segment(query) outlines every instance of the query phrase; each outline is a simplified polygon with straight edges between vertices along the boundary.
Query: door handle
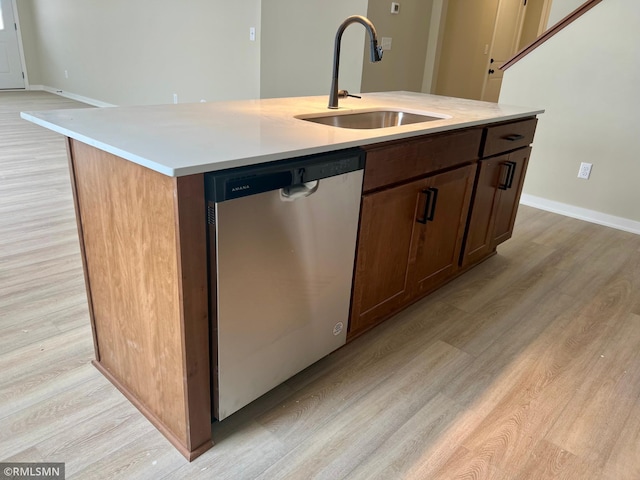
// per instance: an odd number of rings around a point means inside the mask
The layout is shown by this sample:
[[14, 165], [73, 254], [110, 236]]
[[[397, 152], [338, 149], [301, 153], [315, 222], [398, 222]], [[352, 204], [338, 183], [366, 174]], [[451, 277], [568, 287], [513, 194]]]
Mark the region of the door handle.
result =
[[488, 73], [490, 74], [494, 74], [495, 72], [495, 70], [493, 69], [489, 69]]
[[499, 184], [498, 188], [502, 190], [506, 190], [511, 187], [513, 181], [513, 177], [515, 172], [515, 163], [511, 161], [507, 161], [503, 163], [507, 168], [507, 170], [504, 183]]
[[421, 191], [421, 193], [425, 194], [424, 213], [422, 217], [415, 220], [419, 223], [425, 224], [429, 221], [433, 221], [434, 220], [438, 194], [438, 188], [430, 187]]

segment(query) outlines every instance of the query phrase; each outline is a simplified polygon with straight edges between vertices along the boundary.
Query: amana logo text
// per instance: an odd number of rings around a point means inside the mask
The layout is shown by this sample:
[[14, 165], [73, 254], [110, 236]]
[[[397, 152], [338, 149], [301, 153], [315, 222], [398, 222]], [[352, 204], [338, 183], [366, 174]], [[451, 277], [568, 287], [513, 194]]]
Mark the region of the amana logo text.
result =
[[250, 185], [240, 185], [242, 186], [233, 187], [231, 191], [234, 192], [244, 190], [246, 190], [250, 188]]

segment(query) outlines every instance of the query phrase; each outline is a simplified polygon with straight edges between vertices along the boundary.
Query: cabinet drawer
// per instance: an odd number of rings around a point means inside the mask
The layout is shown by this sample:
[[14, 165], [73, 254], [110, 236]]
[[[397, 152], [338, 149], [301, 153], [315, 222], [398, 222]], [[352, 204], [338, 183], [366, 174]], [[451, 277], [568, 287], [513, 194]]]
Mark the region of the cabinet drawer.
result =
[[532, 143], [537, 123], [537, 119], [533, 118], [527, 120], [486, 127], [485, 130], [485, 140], [483, 146], [482, 157], [487, 157], [530, 145]]
[[391, 142], [363, 148], [367, 151], [363, 191], [368, 191], [388, 185], [396, 183], [475, 160], [478, 156], [482, 134], [482, 129], [471, 129], [444, 134], [431, 135]]

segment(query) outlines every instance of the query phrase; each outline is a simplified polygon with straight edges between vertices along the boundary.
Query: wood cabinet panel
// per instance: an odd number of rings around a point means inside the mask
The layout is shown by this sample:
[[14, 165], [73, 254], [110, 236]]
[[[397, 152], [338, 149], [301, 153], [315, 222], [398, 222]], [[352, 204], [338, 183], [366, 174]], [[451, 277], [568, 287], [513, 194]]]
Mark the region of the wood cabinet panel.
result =
[[350, 331], [354, 332], [367, 328], [381, 318], [396, 310], [408, 298], [408, 265], [411, 247], [411, 241], [415, 224], [416, 206], [422, 189], [426, 187], [427, 183], [425, 179], [380, 192], [363, 196], [358, 240], [351, 315]]
[[506, 172], [504, 162], [508, 160], [508, 154], [479, 161], [474, 196], [470, 213], [465, 242], [464, 252], [461, 263], [464, 266], [478, 262], [490, 254], [493, 248], [493, 233], [495, 221], [495, 212], [500, 190], [497, 188]]
[[468, 224], [461, 264], [463, 266], [471, 265], [485, 258], [494, 251], [497, 245], [510, 238], [512, 234], [531, 148], [529, 147], [503, 155], [480, 161], [475, 191]]
[[429, 205], [425, 204], [422, 208], [429, 208], [433, 214], [432, 219], [425, 224], [417, 224], [414, 236], [415, 241], [411, 258], [413, 277], [412, 281], [415, 285], [414, 296], [419, 296], [428, 291], [433, 289], [455, 273], [458, 268], [459, 259], [475, 177], [476, 165], [474, 164], [428, 178], [428, 187], [434, 194]]
[[533, 140], [537, 122], [536, 118], [530, 119], [492, 126], [487, 127], [481, 154], [483, 158], [525, 147], [531, 144]]
[[508, 161], [514, 165], [509, 186], [506, 190], [500, 190], [500, 200], [497, 204], [493, 237], [493, 247], [511, 238], [512, 234], [527, 167], [531, 151], [531, 146], [509, 154]]
[[204, 198], [204, 183], [202, 175], [171, 178], [71, 139], [69, 150], [80, 235], [97, 353], [96, 365], [158, 428], [190, 460], [212, 446], [210, 427], [208, 324]]
[[[364, 196], [362, 205], [349, 333], [351, 337], [368, 329], [399, 310], [408, 303], [447, 280], [457, 271], [459, 258], [476, 168], [473, 164]], [[430, 203], [426, 201], [428, 192], [432, 192]]]
[[414, 139], [390, 142], [372, 147], [363, 147], [367, 152], [363, 191], [367, 192], [382, 187], [426, 175], [433, 172], [476, 160], [479, 154], [479, 148], [482, 135], [482, 129], [476, 128], [451, 133], [427, 136]]
[[190, 175], [172, 179], [175, 185], [174, 190], [175, 227], [178, 234], [176, 248], [179, 256], [178, 267], [178, 286], [180, 305], [180, 325], [184, 355], [182, 365], [185, 396], [187, 427], [186, 446], [191, 460], [211, 447], [211, 393], [210, 384], [209, 341], [208, 281], [206, 267], [202, 267], [207, 255], [204, 192], [204, 180], [202, 175]]

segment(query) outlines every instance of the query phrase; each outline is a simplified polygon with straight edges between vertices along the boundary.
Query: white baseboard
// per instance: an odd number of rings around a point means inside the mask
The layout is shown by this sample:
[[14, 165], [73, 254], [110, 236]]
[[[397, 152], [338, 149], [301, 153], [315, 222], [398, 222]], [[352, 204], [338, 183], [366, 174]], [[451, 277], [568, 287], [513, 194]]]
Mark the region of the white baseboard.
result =
[[64, 91], [63, 90], [44, 85], [30, 85], [29, 88], [31, 90], [38, 90], [45, 91], [67, 98], [91, 105], [98, 107], [113, 107], [118, 105], [108, 103], [98, 100], [87, 97]]
[[637, 234], [640, 234], [640, 222], [599, 212], [535, 196], [523, 193], [520, 202], [521, 204], [547, 211], [578, 219], [605, 226]]

